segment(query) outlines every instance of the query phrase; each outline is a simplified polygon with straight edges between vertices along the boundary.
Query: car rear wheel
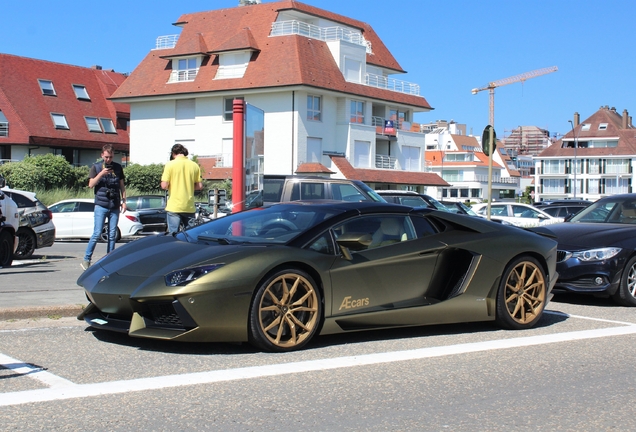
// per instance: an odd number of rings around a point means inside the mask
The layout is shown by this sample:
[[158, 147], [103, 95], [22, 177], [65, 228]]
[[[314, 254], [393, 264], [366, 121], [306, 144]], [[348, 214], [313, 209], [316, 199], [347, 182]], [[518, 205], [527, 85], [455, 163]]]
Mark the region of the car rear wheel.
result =
[[322, 313], [322, 298], [316, 284], [308, 274], [298, 269], [287, 269], [276, 273], [263, 282], [258, 289], [251, 306], [249, 320], [250, 342], [257, 347], [268, 351], [281, 352], [296, 350], [307, 344], [317, 332], [321, 321]]
[[[104, 243], [108, 242], [108, 225], [105, 224], [100, 235], [99, 241]], [[116, 242], [119, 242], [121, 238], [121, 233], [119, 229], [120, 228], [117, 228], [116, 237]]]
[[6, 231], [0, 231], [0, 267], [10, 267], [12, 263], [13, 259], [13, 240], [11, 235]]
[[613, 300], [618, 304], [625, 306], [629, 306], [633, 307], [636, 306], [636, 257], [632, 257], [627, 263], [623, 271], [620, 285], [617, 291], [613, 296]]
[[533, 327], [541, 316], [545, 307], [547, 291], [545, 271], [535, 258], [528, 256], [522, 256], [511, 262], [504, 271], [497, 296], [496, 321], [501, 327], [511, 329], [525, 329]]
[[17, 236], [19, 240], [17, 248], [14, 254], [14, 259], [26, 259], [30, 258], [33, 254], [36, 247], [36, 237], [32, 232], [25, 228], [19, 228], [17, 232]]

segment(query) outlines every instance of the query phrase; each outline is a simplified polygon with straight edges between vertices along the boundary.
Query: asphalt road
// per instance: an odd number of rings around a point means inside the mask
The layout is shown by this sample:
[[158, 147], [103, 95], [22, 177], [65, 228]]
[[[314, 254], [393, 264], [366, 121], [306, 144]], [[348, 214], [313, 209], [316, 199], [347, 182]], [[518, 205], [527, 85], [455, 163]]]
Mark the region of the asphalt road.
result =
[[0, 414], [4, 430], [132, 430], [343, 431], [392, 430], [409, 431], [518, 431], [555, 430], [571, 431], [636, 430], [636, 419], [630, 409], [636, 401], [636, 379], [631, 360], [636, 355], [636, 320], [632, 309], [615, 306], [608, 301], [565, 297], [551, 304], [539, 327], [526, 331], [503, 331], [489, 324], [447, 325], [319, 337], [302, 351], [284, 354], [259, 353], [247, 345], [215, 344], [191, 344], [146, 340], [92, 330], [77, 320], [65, 319], [6, 324], [0, 332]]
[[[88, 241], [72, 240], [69, 241], [56, 241], [53, 246], [37, 249], [30, 259], [21, 261], [15, 261], [11, 267], [5, 268], [0, 268], [0, 319], [14, 319], [53, 316], [75, 316], [87, 302], [83, 289], [76, 284], [77, 279], [84, 270], [80, 267]], [[106, 243], [98, 243], [93, 256], [93, 262], [106, 254]], [[115, 246], [120, 247], [128, 242], [134, 240], [124, 239]]]
[[[615, 305], [609, 300], [586, 297], [557, 295], [537, 327], [526, 331], [504, 331], [488, 323], [407, 328], [318, 337], [302, 351], [283, 354], [262, 353], [245, 344], [193, 344], [137, 339], [92, 329], [73, 317], [53, 313], [56, 306], [67, 304], [79, 308], [85, 304], [83, 292], [76, 283], [86, 242], [57, 242], [53, 247], [36, 251], [34, 259], [0, 270], [0, 312], [29, 307], [49, 311], [48, 316], [25, 319], [0, 319], [0, 421], [4, 430], [180, 430], [381, 431], [523, 431], [552, 430], [573, 431], [636, 430], [636, 419], [629, 408], [636, 402], [636, 379], [631, 360], [636, 357], [636, 310]], [[105, 253], [105, 245], [97, 245], [95, 260]]]

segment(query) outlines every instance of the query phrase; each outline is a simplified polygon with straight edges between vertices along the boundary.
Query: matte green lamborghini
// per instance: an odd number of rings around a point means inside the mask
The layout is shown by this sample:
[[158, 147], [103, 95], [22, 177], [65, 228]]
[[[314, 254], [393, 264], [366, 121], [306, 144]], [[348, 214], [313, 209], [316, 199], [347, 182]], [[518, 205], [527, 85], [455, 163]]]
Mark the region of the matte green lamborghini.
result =
[[173, 235], [158, 235], [131, 242], [102, 258], [81, 275], [77, 283], [84, 287], [90, 303], [79, 317], [94, 328], [127, 333], [131, 336], [182, 341], [248, 341], [264, 351], [288, 351], [302, 348], [317, 335], [433, 324], [495, 320], [503, 328], [524, 329], [534, 326], [542, 315], [556, 280], [556, 242], [546, 236], [468, 216], [382, 203], [328, 202], [285, 203], [230, 215]]

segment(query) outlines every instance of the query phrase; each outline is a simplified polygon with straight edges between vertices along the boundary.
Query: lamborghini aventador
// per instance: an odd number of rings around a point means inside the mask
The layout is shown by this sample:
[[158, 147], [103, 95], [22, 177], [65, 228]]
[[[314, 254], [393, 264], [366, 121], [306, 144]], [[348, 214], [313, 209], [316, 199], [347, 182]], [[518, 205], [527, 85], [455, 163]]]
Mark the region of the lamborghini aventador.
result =
[[506, 329], [526, 329], [535, 325], [541, 317], [556, 279], [556, 241], [539, 234], [473, 217], [384, 203], [358, 203], [326, 201], [285, 203], [236, 213], [176, 234], [162, 234], [130, 242], [102, 258], [81, 275], [77, 283], [84, 288], [90, 303], [78, 318], [97, 329], [124, 332], [130, 336], [185, 341], [246, 341], [265, 351], [288, 351], [301, 348], [318, 335], [431, 324], [492, 321]]

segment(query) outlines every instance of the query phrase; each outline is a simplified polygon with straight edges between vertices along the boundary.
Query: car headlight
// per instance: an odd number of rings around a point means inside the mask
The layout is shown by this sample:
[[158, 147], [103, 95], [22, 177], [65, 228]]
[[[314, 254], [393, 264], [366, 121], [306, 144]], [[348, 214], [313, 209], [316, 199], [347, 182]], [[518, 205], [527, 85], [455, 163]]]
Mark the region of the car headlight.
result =
[[171, 287], [180, 286], [184, 286], [197, 279], [225, 265], [223, 264], [212, 264], [203, 266], [189, 268], [177, 270], [170, 273], [165, 276], [165, 281], [166, 285]]
[[601, 248], [575, 252], [572, 253], [572, 257], [580, 260], [585, 262], [596, 261], [600, 261], [612, 258], [618, 254], [621, 250], [621, 248], [611, 247], [606, 248]]

